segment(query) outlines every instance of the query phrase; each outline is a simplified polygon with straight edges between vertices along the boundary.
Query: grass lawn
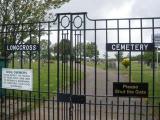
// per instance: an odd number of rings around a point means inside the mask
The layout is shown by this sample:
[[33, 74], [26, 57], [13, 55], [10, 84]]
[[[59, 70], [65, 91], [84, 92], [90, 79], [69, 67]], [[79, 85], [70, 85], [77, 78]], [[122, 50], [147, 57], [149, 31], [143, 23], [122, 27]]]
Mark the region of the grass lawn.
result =
[[[41, 92], [40, 96], [44, 98], [48, 97], [48, 92], [50, 93], [50, 97], [52, 97], [56, 94], [57, 90], [57, 62], [55, 61], [49, 64], [49, 70], [48, 67], [48, 63], [40, 63], [40, 66], [37, 61], [31, 64], [31, 70], [32, 68], [33, 70], [33, 89], [32, 96], [38, 96], [39, 91]], [[62, 73], [62, 63], [60, 63], [60, 71], [61, 71], [59, 75], [60, 86], [61, 91], [65, 86], [69, 86], [70, 82], [70, 74], [69, 65], [67, 64], [65, 64], [65, 71], [64, 68], [64, 63], [63, 66], [63, 76]], [[14, 66], [13, 65], [11, 61], [8, 68], [13, 68], [13, 67], [16, 69], [21, 68], [21, 66], [20, 62], [14, 61]], [[73, 69], [73, 80], [75, 77], [75, 73], [76, 75], [79, 74], [77, 80], [80, 80], [80, 71], [78, 70]], [[29, 69], [30, 67], [28, 66], [30, 66], [28, 62], [24, 62], [22, 68], [27, 69]], [[62, 82], [65, 82], [62, 79], [62, 75], [64, 78], [64, 70], [65, 72], [65, 79], [68, 79], [66, 85], [62, 84]], [[29, 95], [29, 92], [24, 90], [23, 95]], [[83, 74], [81, 71], [81, 79], [83, 79]], [[16, 93], [20, 94], [22, 93], [18, 91], [18, 92], [16, 91]], [[40, 67], [40, 71], [39, 69]], [[74, 83], [74, 80], [73, 81]]]
[[[144, 63], [141, 67], [141, 64], [137, 62], [132, 61], [131, 64], [131, 78], [132, 82], [147, 82], [149, 85], [149, 96], [152, 97], [153, 95], [153, 89], [154, 91], [154, 96], [156, 97], [160, 97], [160, 86], [159, 88], [160, 84], [160, 67], [159, 65], [158, 78], [157, 80], [157, 69], [155, 69], [154, 74], [154, 80], [153, 77], [153, 69], [145, 64]], [[128, 67], [128, 69], [124, 69], [126, 68], [120, 63], [119, 62], [120, 66], [120, 74], [125, 75], [127, 75], [129, 80], [129, 71], [130, 71]], [[97, 64], [97, 68], [98, 68], [106, 70], [105, 64], [103, 63], [99, 64]], [[94, 67], [94, 62], [88, 62], [87, 65], [90, 66]], [[155, 98], [155, 102], [160, 102], [160, 100], [157, 98]], [[110, 69], [115, 70], [115, 67], [114, 69], [112, 68], [108, 68], [109, 71]], [[143, 69], [141, 72], [141, 68]], [[149, 101], [151, 101], [150, 99]], [[116, 69], [117, 71], [117, 68]]]
[[[160, 102], [159, 98], [156, 97], [160, 97], [160, 92], [159, 94], [160, 88], [160, 69], [158, 72], [158, 80], [157, 77], [157, 69], [154, 70], [154, 80], [153, 77], [153, 69], [149, 66], [148, 66], [145, 64], [141, 65], [140, 63], [132, 61], [131, 64], [131, 72], [129, 67], [127, 69], [120, 63], [119, 62], [120, 68], [120, 74], [123, 75], [127, 75], [128, 77], [128, 82], [129, 80], [129, 74], [131, 73], [131, 81], [134, 82], [144, 82], [148, 83], [149, 87], [149, 97], [153, 97], [153, 96], [155, 97], [155, 101], [156, 103]], [[152, 99], [153, 98], [149, 99], [149, 102], [153, 101], [152, 100]], [[116, 70], [115, 69], [111, 68], [108, 69]], [[142, 68], [142, 72], [141, 70]], [[116, 69], [117, 70], [117, 67]]]
[[[131, 65], [131, 77], [133, 82], [147, 82], [149, 85], [149, 96], [153, 96], [154, 95], [156, 97], [160, 97], [159, 90], [160, 92], [160, 80], [158, 80], [157, 77], [157, 69], [155, 69], [154, 74], [154, 80], [153, 77], [153, 69], [145, 64], [143, 64], [142, 72], [141, 69], [141, 64], [140, 64], [136, 62], [132, 62]], [[127, 69], [123, 68], [125, 67], [121, 65], [120, 68], [122, 74], [125, 74], [129, 76], [129, 68]], [[158, 72], [158, 78], [160, 79], [160, 69]], [[154, 100], [157, 101], [159, 102], [159, 100]], [[153, 91], [154, 89], [154, 93], [153, 95]]]

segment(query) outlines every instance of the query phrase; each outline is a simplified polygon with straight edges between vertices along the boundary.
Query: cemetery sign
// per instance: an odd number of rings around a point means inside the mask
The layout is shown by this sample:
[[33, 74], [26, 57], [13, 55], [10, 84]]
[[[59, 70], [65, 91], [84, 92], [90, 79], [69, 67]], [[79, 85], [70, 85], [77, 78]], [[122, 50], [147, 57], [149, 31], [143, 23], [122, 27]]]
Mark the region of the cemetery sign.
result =
[[154, 50], [154, 44], [152, 43], [107, 43], [106, 46], [106, 51], [150, 51]]

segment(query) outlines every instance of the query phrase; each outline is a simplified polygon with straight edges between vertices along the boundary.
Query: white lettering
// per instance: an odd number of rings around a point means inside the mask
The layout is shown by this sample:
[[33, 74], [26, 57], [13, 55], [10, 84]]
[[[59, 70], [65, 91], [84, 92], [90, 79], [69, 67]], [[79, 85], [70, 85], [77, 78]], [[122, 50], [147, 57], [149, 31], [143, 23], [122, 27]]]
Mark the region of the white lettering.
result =
[[125, 44], [121, 44], [121, 50], [125, 50], [126, 46]]
[[10, 89], [23, 90], [27, 90], [32, 91], [33, 87], [32, 89], [33, 85], [32, 87], [33, 79], [33, 71], [30, 69], [17, 69], [3, 68], [2, 71], [2, 88]]
[[33, 50], [36, 50], [36, 45], [33, 45]]
[[9, 47], [10, 46], [7, 46], [7, 50], [10, 50]]
[[[108, 48], [110, 48], [109, 51], [143, 51], [152, 50], [153, 48], [148, 49], [148, 48], [150, 44], [148, 43], [116, 43], [118, 44], [114, 43], [109, 43], [111, 44], [108, 44], [112, 46]], [[38, 49], [36, 45], [34, 45], [33, 47], [32, 45], [32, 50], [34, 50]]]
[[121, 50], [120, 45], [121, 44], [117, 44], [116, 46], [116, 50]]
[[112, 45], [112, 50], [115, 50], [115, 44]]
[[131, 50], [134, 50], [134, 44], [129, 45], [131, 46]]
[[6, 50], [13, 51], [17, 51], [15, 50], [19, 51], [17, 50], [26, 51], [30, 51], [35, 50], [33, 51], [37, 50], [37, 46], [35, 45], [26, 45], [22, 44], [24, 45], [20, 44], [16, 44], [18, 45], [8, 45], [6, 46]]
[[139, 48], [139, 44], [135, 44], [135, 50], [138, 51], [139, 50], [138, 46]]
[[130, 47], [129, 46], [131, 45], [127, 44], [126, 45], [126, 50], [130, 50]]
[[141, 43], [140, 46], [139, 50], [143, 50], [144, 47]]
[[148, 44], [144, 44], [144, 45], [146, 51], [148, 47]]

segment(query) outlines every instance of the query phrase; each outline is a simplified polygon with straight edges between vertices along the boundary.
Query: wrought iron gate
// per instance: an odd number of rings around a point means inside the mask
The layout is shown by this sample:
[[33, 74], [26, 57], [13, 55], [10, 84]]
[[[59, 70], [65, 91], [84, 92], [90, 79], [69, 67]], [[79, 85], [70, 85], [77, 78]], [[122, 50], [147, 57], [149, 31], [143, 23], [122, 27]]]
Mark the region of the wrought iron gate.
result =
[[[53, 21], [33, 23], [28, 23], [6, 24], [1, 25], [1, 31], [3, 28], [3, 32], [0, 32], [2, 57], [0, 61], [1, 72], [3, 68], [9, 68], [13, 70], [18, 69], [33, 69], [33, 90], [31, 91], [19, 90], [0, 88], [1, 97], [0, 108], [0, 119], [3, 120], [72, 120], [152, 120], [160, 120], [159, 87], [160, 83], [158, 79], [158, 66], [156, 63], [156, 50], [160, 37], [160, 18], [135, 18], [113, 19], [92, 19], [88, 18], [87, 13], [61, 13], [56, 15], [56, 19]], [[123, 95], [123, 90], [116, 95], [113, 94], [114, 89], [112, 84], [117, 84], [117, 86], [122, 86], [119, 84], [129, 84], [125, 90], [139, 90], [138, 94]], [[147, 92], [145, 97], [140, 93], [144, 87], [140, 87], [137, 85], [133, 86], [134, 83], [142, 85], [144, 83], [148, 85]], [[144, 44], [148, 45], [151, 44], [155, 45], [156, 47], [152, 46], [149, 51], [145, 51]], [[36, 45], [40, 47], [35, 50], [28, 48], [24, 45]], [[121, 64], [125, 58], [129, 67], [125, 67]], [[15, 48], [16, 44], [24, 46], [21, 50], [19, 46]], [[110, 45], [112, 50], [108, 50], [108, 45]], [[4, 81], [1, 74], [1, 82]], [[131, 51], [131, 46], [135, 50]], [[10, 44], [12, 47], [7, 48]]]

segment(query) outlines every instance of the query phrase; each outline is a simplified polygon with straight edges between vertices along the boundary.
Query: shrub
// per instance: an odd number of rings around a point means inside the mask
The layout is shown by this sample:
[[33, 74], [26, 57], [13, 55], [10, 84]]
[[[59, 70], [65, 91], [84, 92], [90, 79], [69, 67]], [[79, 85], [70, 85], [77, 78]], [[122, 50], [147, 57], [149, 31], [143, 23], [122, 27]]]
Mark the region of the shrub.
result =
[[122, 60], [122, 66], [123, 64], [126, 69], [127, 69], [130, 64], [129, 59], [127, 58]]

